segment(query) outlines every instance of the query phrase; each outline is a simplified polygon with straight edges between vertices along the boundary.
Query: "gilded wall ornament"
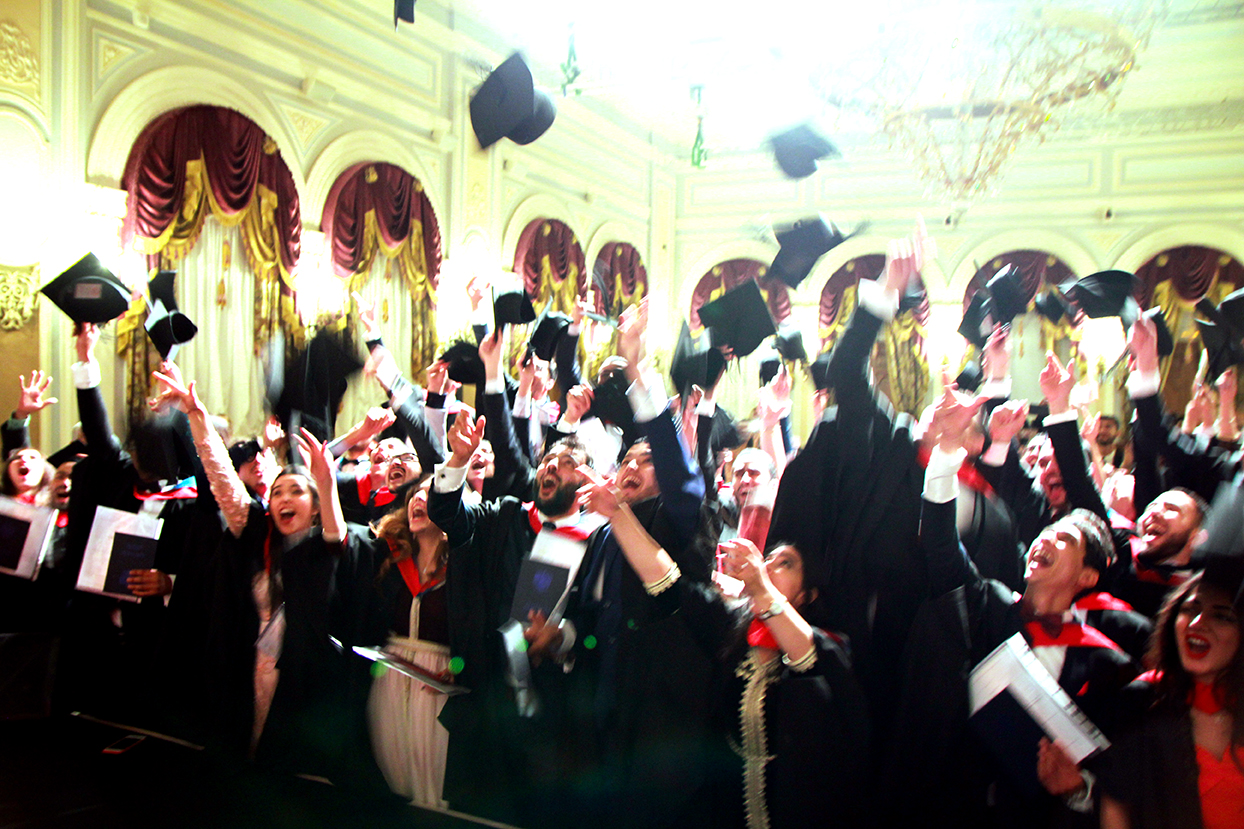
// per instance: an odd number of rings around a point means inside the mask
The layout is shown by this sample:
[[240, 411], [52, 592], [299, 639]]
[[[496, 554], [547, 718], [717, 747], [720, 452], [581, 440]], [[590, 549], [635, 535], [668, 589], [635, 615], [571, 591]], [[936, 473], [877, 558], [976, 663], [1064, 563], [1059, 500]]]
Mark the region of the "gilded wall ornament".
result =
[[2, 21], [0, 25], [0, 80], [16, 85], [37, 84], [39, 76], [39, 69], [35, 54], [29, 39], [16, 24], [10, 21]]
[[23, 327], [33, 315], [39, 271], [37, 264], [23, 267], [0, 266], [0, 330], [17, 330]]

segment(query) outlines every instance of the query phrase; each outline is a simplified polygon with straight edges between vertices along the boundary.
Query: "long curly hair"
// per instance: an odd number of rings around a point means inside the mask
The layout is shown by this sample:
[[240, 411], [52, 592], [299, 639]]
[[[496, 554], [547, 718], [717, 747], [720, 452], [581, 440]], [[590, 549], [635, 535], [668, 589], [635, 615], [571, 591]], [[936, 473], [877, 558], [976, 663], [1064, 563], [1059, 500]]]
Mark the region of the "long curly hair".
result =
[[[399, 561], [417, 557], [418, 541], [411, 532], [407, 516], [410, 502], [422, 489], [418, 486], [411, 486], [407, 490], [400, 503], [383, 516], [373, 527], [377, 537], [386, 541], [394, 555], [386, 558], [378, 567], [376, 581], [382, 581], [390, 567]], [[433, 576], [443, 575], [448, 559], [448, 543], [445, 534], [441, 532], [441, 538], [437, 549]]]

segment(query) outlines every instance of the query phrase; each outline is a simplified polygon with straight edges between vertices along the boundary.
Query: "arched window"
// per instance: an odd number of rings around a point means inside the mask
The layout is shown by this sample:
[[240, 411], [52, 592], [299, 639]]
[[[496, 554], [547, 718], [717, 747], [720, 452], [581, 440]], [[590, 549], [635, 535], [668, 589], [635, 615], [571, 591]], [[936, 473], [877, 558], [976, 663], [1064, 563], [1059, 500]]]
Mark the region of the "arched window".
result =
[[733, 259], [715, 265], [699, 279], [692, 294], [689, 320], [693, 331], [698, 331], [701, 327], [699, 316], [700, 307], [750, 279], [757, 282], [775, 323], [780, 323], [790, 315], [791, 303], [787, 286], [778, 279], [767, 275], [767, 265], [759, 261], [750, 259]]
[[569, 226], [557, 219], [536, 219], [529, 223], [520, 236], [516, 248], [513, 271], [522, 279], [525, 288], [532, 297], [538, 311], [552, 303], [552, 310], [570, 313], [577, 300], [586, 294], [587, 278], [584, 253], [576, 236]]

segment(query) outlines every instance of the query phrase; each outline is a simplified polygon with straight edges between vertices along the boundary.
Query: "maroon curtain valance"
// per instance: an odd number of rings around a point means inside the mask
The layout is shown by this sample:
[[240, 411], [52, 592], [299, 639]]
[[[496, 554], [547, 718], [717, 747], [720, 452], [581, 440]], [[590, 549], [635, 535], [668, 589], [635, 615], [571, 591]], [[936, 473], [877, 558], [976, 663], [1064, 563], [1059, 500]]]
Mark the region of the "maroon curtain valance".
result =
[[569, 312], [577, 300], [586, 294], [587, 282], [585, 256], [573, 230], [562, 221], [554, 219], [536, 219], [529, 223], [520, 236], [515, 252], [514, 271], [523, 281], [524, 287], [541, 308], [553, 300], [554, 310]]
[[1149, 260], [1136, 271], [1140, 284], [1138, 299], [1146, 309], [1152, 304], [1154, 290], [1158, 284], [1168, 280], [1180, 298], [1189, 303], [1195, 303], [1208, 293], [1215, 280], [1237, 287], [1244, 286], [1244, 266], [1232, 256], [1214, 248], [1188, 245], [1166, 250]]
[[[378, 245], [392, 258], [414, 232], [420, 235], [413, 247], [423, 252], [415, 257], [432, 289], [437, 286], [442, 257], [442, 240], [435, 212], [421, 184], [409, 173], [396, 165], [380, 162], [365, 162], [349, 167], [335, 182], [326, 200], [321, 221], [322, 230], [330, 241], [334, 270], [340, 276], [350, 276], [369, 266]], [[369, 234], [369, 215], [376, 234], [378, 239]]]
[[127, 212], [122, 233], [122, 243], [128, 246], [136, 236], [169, 243], [187, 200], [187, 187], [201, 187], [201, 179], [188, 175], [188, 164], [201, 160], [214, 211], [233, 217], [249, 209], [262, 188], [275, 196], [274, 225], [276, 249], [282, 271], [288, 276], [299, 256], [301, 236], [300, 206], [294, 180], [274, 141], [245, 115], [222, 107], [199, 105], [172, 111], [155, 119], [140, 135], [129, 155], [122, 183], [127, 192]]
[[1052, 254], [1037, 250], [1017, 250], [1007, 252], [995, 257], [976, 271], [965, 290], [964, 307], [971, 301], [973, 295], [982, 287], [1000, 270], [1008, 264], [1017, 267], [1026, 303], [1030, 303], [1048, 285], [1056, 285], [1075, 280], [1077, 276], [1066, 263]]
[[596, 309], [598, 313], [614, 316], [646, 295], [648, 291], [648, 280], [646, 270], [638, 251], [633, 245], [623, 242], [612, 242], [606, 244], [597, 256], [593, 270]]
[[884, 254], [871, 254], [852, 259], [837, 269], [826, 282], [821, 293], [819, 303], [819, 325], [822, 331], [833, 329], [842, 311], [843, 299], [848, 289], [856, 285], [861, 279], [876, 280], [881, 274], [884, 268], [885, 258]]
[[690, 324], [693, 329], [699, 329], [701, 325], [699, 314], [700, 307], [748, 280], [753, 280], [758, 283], [775, 323], [780, 323], [790, 315], [791, 305], [788, 288], [779, 278], [767, 276], [767, 265], [757, 260], [745, 259], [733, 259], [717, 264], [701, 277], [693, 291], [690, 310]]

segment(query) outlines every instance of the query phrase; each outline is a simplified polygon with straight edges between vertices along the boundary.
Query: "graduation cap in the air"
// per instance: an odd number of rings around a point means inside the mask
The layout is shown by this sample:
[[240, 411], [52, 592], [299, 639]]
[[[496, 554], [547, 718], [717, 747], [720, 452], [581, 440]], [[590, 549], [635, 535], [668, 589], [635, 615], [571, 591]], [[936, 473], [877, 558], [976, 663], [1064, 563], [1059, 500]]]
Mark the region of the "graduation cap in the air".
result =
[[717, 381], [726, 368], [726, 360], [719, 350], [711, 345], [711, 335], [706, 333], [697, 340], [691, 335], [687, 322], [683, 320], [670, 365], [670, 377], [675, 390], [685, 401], [693, 384], [709, 390]]
[[465, 385], [483, 386], [486, 381], [485, 368], [479, 354], [478, 345], [469, 341], [460, 339], [452, 342], [440, 356], [440, 361], [446, 363], [448, 368], [447, 373], [450, 379]]
[[414, 24], [415, 19], [414, 14], [414, 8], [417, 0], [395, 0], [394, 5], [394, 25], [396, 29], [399, 20]]
[[1023, 315], [1027, 311], [1028, 302], [1022, 284], [1019, 270], [1012, 264], [1006, 264], [985, 284], [990, 302], [990, 314], [995, 324], [1008, 325], [1015, 317]]
[[1141, 316], [1152, 320], [1155, 328], [1157, 350], [1159, 357], [1164, 357], [1173, 353], [1174, 347], [1173, 337], [1161, 308], [1156, 306], [1143, 312]]
[[1137, 280], [1134, 274], [1119, 270], [1107, 270], [1086, 276], [1068, 285], [1058, 286], [1067, 299], [1091, 318], [1119, 317], [1125, 329], [1131, 328], [1139, 316], [1140, 308], [1134, 297]]
[[572, 322], [571, 318], [564, 313], [551, 311], [551, 302], [541, 313], [528, 338], [528, 349], [542, 360], [548, 361], [553, 359], [557, 346], [561, 339], [566, 333]]
[[280, 394], [273, 411], [281, 421], [287, 434], [296, 434], [299, 427], [305, 427], [321, 441], [328, 440], [333, 436], [338, 408], [351, 376], [362, 370], [363, 362], [344, 343], [340, 335], [321, 328], [304, 348], [294, 354], [285, 362]]
[[523, 145], [533, 142], [551, 126], [556, 116], [556, 105], [548, 94], [535, 88], [531, 72], [520, 53], [515, 53], [495, 69], [475, 92], [470, 101], [469, 110], [473, 128], [481, 147], [485, 149], [504, 137]]
[[43, 287], [40, 291], [76, 323], [88, 323], [103, 324], [120, 316], [128, 310], [131, 296], [125, 285], [103, 266], [93, 253], [88, 253], [76, 263]]
[[1038, 313], [1053, 323], [1058, 324], [1064, 317], [1074, 318], [1076, 311], [1067, 301], [1058, 290], [1050, 290], [1038, 295], [1034, 301], [1034, 306]]
[[774, 338], [774, 347], [783, 360], [793, 362], [807, 362], [807, 355], [802, 334], [796, 326], [785, 325], [780, 326]]
[[730, 346], [735, 357], [744, 357], [752, 353], [768, 337], [776, 333], [776, 327], [756, 281], [749, 279], [699, 309], [700, 322], [710, 329], [712, 345], [717, 346]]
[[980, 365], [975, 361], [968, 361], [957, 376], [954, 381], [958, 389], [965, 392], [974, 393], [980, 388], [984, 381], [984, 376]]
[[1197, 319], [1196, 322], [1207, 357], [1207, 366], [1206, 381], [1212, 383], [1225, 371], [1232, 366], [1244, 365], [1244, 345], [1228, 326], [1210, 321]]
[[633, 434], [634, 413], [626, 393], [629, 385], [624, 370], [620, 368], [613, 368], [607, 372], [594, 389], [590, 413], [604, 422], [620, 427], [625, 435]]
[[806, 178], [816, 172], [818, 159], [841, 157], [837, 148], [809, 124], [806, 123], [772, 136], [769, 140], [777, 165], [787, 177], [794, 179]]
[[776, 277], [792, 289], [797, 287], [809, 274], [820, 257], [863, 229], [863, 224], [849, 234], [845, 234], [820, 214], [802, 219], [781, 229], [774, 229], [780, 248], [769, 269], [769, 275]]
[[148, 335], [165, 361], [175, 359], [177, 349], [180, 345], [190, 341], [198, 331], [197, 326], [184, 314], [179, 311], [175, 298], [174, 287], [176, 271], [162, 270], [148, 282], [148, 286], [151, 302], [145, 326]]
[[815, 387], [818, 391], [823, 390], [828, 390], [830, 386], [829, 373], [829, 368], [832, 352], [824, 352], [816, 357], [809, 365], [809, 370]]
[[969, 343], [983, 350], [992, 331], [993, 321], [991, 314], [991, 305], [987, 291], [979, 288], [973, 296], [963, 314], [961, 322], [957, 330]]
[[1244, 482], [1239, 481], [1221, 485], [1210, 507], [1203, 524], [1204, 536], [1192, 555], [1190, 566], [1204, 569], [1203, 581], [1226, 591], [1234, 600], [1238, 609], [1244, 599], [1244, 487]]
[[494, 319], [495, 327], [500, 328], [505, 325], [520, 325], [532, 322], [536, 319], [536, 313], [530, 297], [525, 290], [510, 290], [496, 294], [493, 301]]

